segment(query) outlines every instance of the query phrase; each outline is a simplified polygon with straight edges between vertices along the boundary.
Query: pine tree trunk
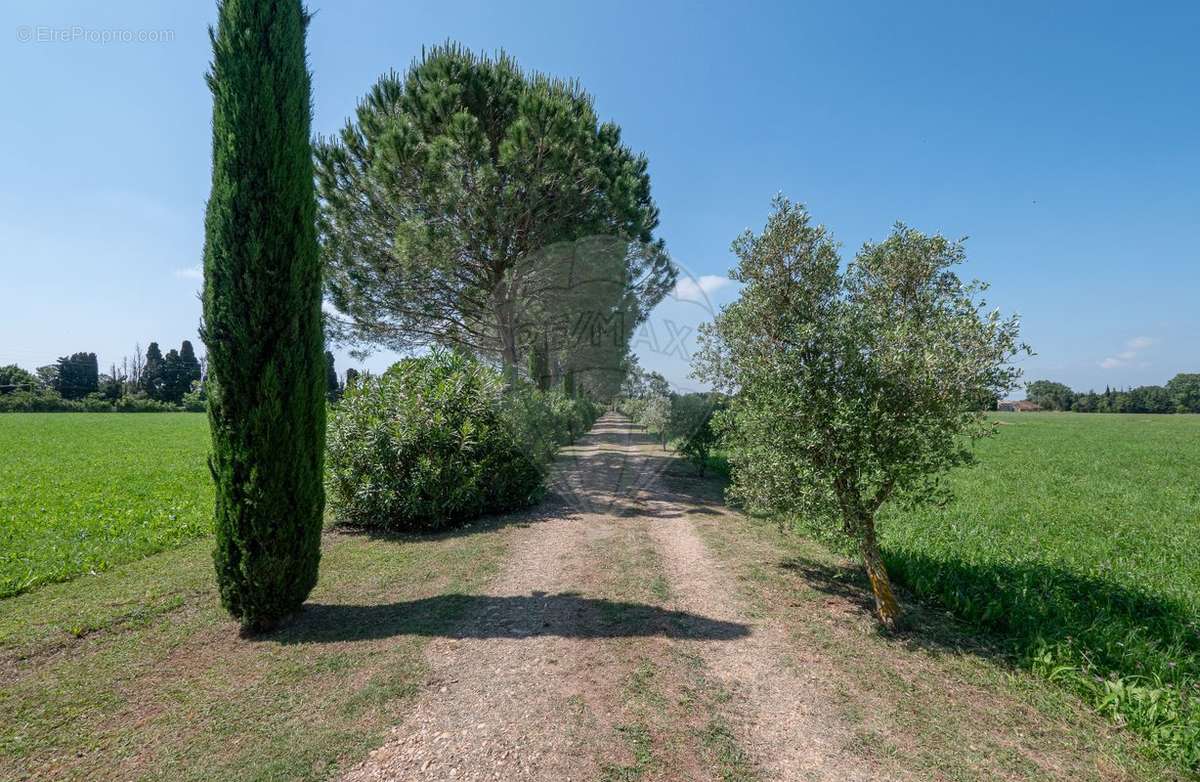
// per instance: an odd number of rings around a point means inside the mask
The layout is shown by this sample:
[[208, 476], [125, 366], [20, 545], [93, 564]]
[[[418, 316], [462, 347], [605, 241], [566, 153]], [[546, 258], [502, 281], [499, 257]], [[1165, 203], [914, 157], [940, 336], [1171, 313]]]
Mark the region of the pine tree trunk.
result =
[[901, 619], [902, 610], [895, 597], [891, 585], [877, 542], [873, 517], [862, 520], [860, 527], [860, 549], [863, 560], [873, 591], [877, 618], [886, 629], [893, 630], [897, 628]]
[[547, 337], [543, 335], [541, 343], [533, 348], [531, 367], [538, 389], [542, 391], [549, 391], [552, 383], [550, 364], [549, 342]]
[[512, 303], [508, 298], [506, 289], [501, 288], [496, 292], [499, 299], [496, 308], [497, 323], [501, 345], [501, 356], [503, 364], [503, 374], [510, 385], [514, 385], [519, 375], [519, 369], [518, 364], [520, 357], [514, 309]]

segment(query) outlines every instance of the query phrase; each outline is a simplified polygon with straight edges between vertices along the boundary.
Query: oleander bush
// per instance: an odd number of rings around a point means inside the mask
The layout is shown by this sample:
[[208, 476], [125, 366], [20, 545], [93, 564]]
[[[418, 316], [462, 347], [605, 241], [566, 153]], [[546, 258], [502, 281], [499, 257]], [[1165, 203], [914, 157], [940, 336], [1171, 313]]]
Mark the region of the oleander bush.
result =
[[598, 410], [588, 400], [571, 398], [558, 391], [542, 392], [521, 382], [509, 388], [498, 371], [462, 353], [439, 350], [426, 357], [402, 360], [382, 375], [361, 377], [332, 412], [328, 436], [328, 486], [331, 505], [339, 522], [355, 526], [410, 532], [444, 529], [483, 515], [526, 507], [540, 499], [544, 490], [544, 477], [557, 449], [585, 431], [595, 419]]

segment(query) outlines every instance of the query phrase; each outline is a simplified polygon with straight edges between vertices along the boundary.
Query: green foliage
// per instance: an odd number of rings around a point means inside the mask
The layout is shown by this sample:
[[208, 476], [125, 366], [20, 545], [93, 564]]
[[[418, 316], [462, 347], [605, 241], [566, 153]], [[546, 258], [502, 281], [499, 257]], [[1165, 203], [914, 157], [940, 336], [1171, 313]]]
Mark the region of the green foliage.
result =
[[54, 389], [65, 399], [80, 399], [98, 390], [98, 364], [96, 354], [80, 352], [58, 358]]
[[103, 570], [174, 546], [211, 532], [212, 485], [204, 462], [210, 441], [205, 420], [199, 415], [143, 416], [33, 414], [0, 417], [0, 506], [0, 597], [6, 597], [48, 583]]
[[1064, 384], [1046, 380], [1038, 380], [1027, 384], [1026, 391], [1027, 399], [1039, 405], [1043, 410], [1058, 411], [1071, 410], [1075, 397], [1074, 392]]
[[185, 395], [192, 391], [193, 384], [201, 379], [201, 367], [190, 341], [184, 339], [179, 350], [171, 349], [164, 357], [157, 342], [151, 342], [147, 349], [143, 367], [138, 385], [140, 391], [151, 399], [174, 405], [181, 405]]
[[678, 452], [697, 468], [700, 474], [704, 474], [709, 464], [711, 454], [720, 439], [713, 422], [714, 413], [725, 406], [724, 398], [720, 394], [700, 393], [676, 395], [671, 401], [670, 419], [668, 423], [668, 439], [676, 441]]
[[[660, 242], [652, 238], [659, 216], [652, 200], [646, 160], [623, 145], [617, 125], [598, 122], [591, 97], [578, 84], [522, 71], [506, 53], [491, 59], [449, 44], [432, 48], [402, 74], [385, 74], [360, 102], [354, 121], [317, 149], [322, 244], [331, 301], [341, 314], [329, 322], [338, 338], [400, 349], [431, 343], [458, 346], [499, 359], [514, 372], [529, 361], [531, 374], [544, 390], [572, 371], [598, 373], [597, 387], [614, 380], [634, 327], [673, 286], [676, 274]], [[603, 343], [580, 339], [580, 331], [616, 337]]]
[[653, 395], [644, 400], [638, 412], [638, 416], [635, 420], [649, 432], [656, 434], [664, 449], [669, 438], [672, 402], [670, 396], [660, 395]]
[[672, 392], [669, 383], [663, 375], [656, 371], [646, 371], [642, 369], [637, 360], [636, 356], [630, 356], [627, 363], [626, 372], [621, 385], [621, 394], [626, 400], [639, 399], [644, 399], [655, 396], [670, 396]]
[[325, 359], [326, 395], [327, 400], [331, 402], [337, 401], [341, 397], [342, 389], [335, 366], [335, 358], [331, 351], [326, 350], [324, 355]]
[[647, 400], [643, 397], [623, 397], [617, 398], [615, 406], [617, 410], [628, 417], [636, 424], [641, 426], [642, 416], [646, 406]]
[[177, 350], [171, 348], [164, 358], [162, 370], [162, 385], [156, 398], [160, 400], [178, 404], [182, 399], [183, 394], [190, 388], [190, 380], [184, 385], [183, 369], [181, 356]]
[[32, 392], [38, 389], [39, 382], [36, 376], [16, 365], [0, 366], [0, 396], [20, 391]]
[[22, 391], [9, 394], [0, 395], [0, 413], [57, 412], [177, 412], [186, 408], [139, 396], [123, 396], [114, 401], [97, 394], [92, 394], [82, 399], [74, 400], [64, 399], [52, 390], [46, 389], [35, 392]]
[[[172, 404], [181, 404], [185, 395], [191, 391], [194, 383], [201, 379], [200, 365], [190, 341], [184, 340], [179, 350], [170, 350], [155, 369], [156, 377], [152, 384], [154, 391], [152, 398]], [[158, 348], [153, 342], [152, 347]], [[151, 366], [148, 360], [147, 367]]]
[[1200, 413], [1200, 373], [1179, 373], [1167, 383], [1166, 388], [1171, 397], [1176, 412], [1185, 413]]
[[1027, 390], [1028, 398], [1046, 410], [1083, 412], [1092, 413], [1200, 413], [1200, 374], [1181, 373], [1175, 376], [1165, 387], [1152, 385], [1134, 387], [1126, 390], [1106, 389], [1103, 394], [1092, 391], [1077, 393], [1064, 384], [1045, 380], [1030, 383]]
[[58, 368], [57, 364], [36, 367], [35, 371], [40, 387], [44, 389], [56, 390], [58, 383]]
[[504, 411], [507, 424], [525, 452], [530, 455], [545, 473], [559, 448], [570, 443], [587, 432], [600, 414], [600, 409], [586, 397], [571, 397], [558, 388], [544, 392], [529, 384], [521, 383], [507, 388], [504, 398]]
[[97, 392], [99, 396], [109, 403], [115, 402], [123, 396], [125, 392], [125, 385], [120, 379], [107, 375], [101, 375], [100, 380], [99, 387]]
[[332, 415], [329, 433], [329, 488], [331, 505], [338, 521], [351, 525], [403, 531], [436, 530], [484, 515], [524, 507], [541, 498], [544, 474], [557, 448], [585, 431], [596, 418], [596, 408], [586, 401], [569, 399], [559, 391], [543, 393], [527, 385], [507, 386], [499, 372], [460, 352], [436, 350], [428, 356], [400, 361], [380, 377], [363, 376], [350, 386]]
[[617, 401], [617, 409], [649, 432], [656, 434], [665, 449], [668, 440], [678, 435], [672, 433], [671, 426], [673, 393], [666, 378], [656, 371], [647, 372], [640, 367], [635, 356], [630, 356], [625, 363], [625, 372], [620, 388], [621, 397]]
[[165, 382], [164, 371], [164, 358], [157, 342], [151, 342], [148, 346], [139, 383], [139, 390], [152, 399], [161, 399]]
[[198, 379], [192, 382], [191, 388], [183, 397], [181, 401], [181, 405], [183, 409], [189, 412], [205, 412], [207, 409], [207, 390], [204, 381]]
[[26, 411], [97, 412], [163, 411], [181, 409], [195, 409], [195, 404], [184, 405], [184, 398], [201, 378], [201, 365], [190, 341], [184, 339], [179, 350], [172, 350], [164, 357], [157, 343], [151, 343], [144, 357], [135, 358], [131, 374], [127, 358], [121, 365], [113, 364], [107, 373], [99, 374], [96, 354], [82, 352], [58, 359], [55, 364], [39, 368], [36, 376], [14, 365], [0, 368], [0, 396], [15, 392], [25, 392], [21, 398], [0, 402], [0, 412]]
[[223, 605], [249, 629], [266, 627], [296, 611], [316, 584], [324, 506], [323, 471], [325, 420], [324, 338], [310, 131], [311, 90], [305, 50], [306, 13], [298, 0], [222, 0], [212, 37], [213, 57], [208, 83], [213, 95], [213, 147], [212, 188], [205, 219], [203, 333], [209, 356], [208, 410], [214, 445], [210, 465], [216, 485], [216, 571]]
[[1127, 412], [1138, 413], [1151, 413], [1162, 414], [1175, 412], [1175, 404], [1169, 391], [1163, 386], [1140, 386], [1129, 390], [1128, 395], [1129, 402]]
[[858, 543], [875, 591], [878, 614], [885, 625], [895, 624], [899, 613], [876, 544], [874, 514], [895, 495], [911, 504], [931, 503], [945, 496], [942, 478], [948, 469], [970, 461], [969, 441], [992, 432], [979, 410], [979, 400], [1010, 389], [1019, 373], [1009, 362], [1017, 351], [1017, 321], [983, 313], [977, 295], [983, 285], [961, 283], [953, 268], [966, 259], [961, 244], [898, 225], [883, 243], [867, 243], [842, 272], [836, 246], [823, 227], [813, 225], [805, 209], [779, 196], [762, 234], [745, 233], [732, 247], [740, 261], [732, 276], [744, 285], [740, 298], [702, 329], [696, 376], [737, 397], [719, 418], [733, 470], [729, 495], [752, 512], [798, 514], [840, 531]]
[[137, 396], [124, 396], [112, 404], [112, 412], [178, 412], [182, 408], [164, 402]]
[[895, 493], [917, 503], [937, 499], [940, 475], [971, 458], [962, 435], [973, 439], [993, 430], [973, 408], [987, 392], [1007, 390], [1017, 373], [1007, 362], [1017, 350], [1015, 320], [980, 314], [979, 284], [962, 284], [952, 269], [965, 259], [961, 245], [899, 225], [883, 244], [866, 244], [842, 274], [835, 244], [822, 227], [812, 225], [805, 209], [779, 197], [762, 235], [745, 234], [733, 245], [740, 262], [733, 276], [745, 285], [740, 298], [703, 330], [697, 373], [737, 396], [722, 416], [733, 473], [732, 496], [752, 511], [801, 513], [840, 523], [853, 535], [860, 519], [844, 517], [843, 507], [867, 517]]
[[1190, 416], [1060, 415], [998, 414], [999, 436], [978, 445], [979, 467], [950, 474], [955, 500], [946, 506], [886, 512], [881, 519], [883, 553], [891, 571], [918, 596], [945, 606], [959, 616], [1006, 639], [1016, 656], [1031, 669], [1080, 693], [1105, 715], [1148, 738], [1164, 755], [1192, 769], [1200, 768], [1200, 562], [1200, 498], [1194, 477], [1200, 473], [1200, 418]]
[[47, 389], [40, 389], [36, 391], [17, 391], [0, 395], [0, 412], [83, 412], [83, 403], [73, 400], [65, 400], [54, 391]]

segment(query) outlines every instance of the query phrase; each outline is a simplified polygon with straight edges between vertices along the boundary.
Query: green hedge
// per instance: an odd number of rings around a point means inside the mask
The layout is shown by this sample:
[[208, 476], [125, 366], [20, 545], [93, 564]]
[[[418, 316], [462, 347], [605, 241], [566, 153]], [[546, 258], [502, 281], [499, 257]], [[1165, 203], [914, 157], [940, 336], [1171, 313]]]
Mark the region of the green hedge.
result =
[[178, 412], [186, 410], [198, 411], [191, 407], [175, 405], [147, 398], [135, 397], [122, 397], [114, 402], [93, 393], [79, 400], [64, 399], [56, 393], [19, 391], [0, 395], [0, 413], [37, 412]]

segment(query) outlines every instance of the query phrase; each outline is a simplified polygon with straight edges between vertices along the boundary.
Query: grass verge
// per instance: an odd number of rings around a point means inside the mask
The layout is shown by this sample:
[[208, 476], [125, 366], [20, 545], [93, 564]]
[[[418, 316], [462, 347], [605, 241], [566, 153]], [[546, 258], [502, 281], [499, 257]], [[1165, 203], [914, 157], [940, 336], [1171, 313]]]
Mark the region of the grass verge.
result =
[[[1014, 666], [1015, 659], [988, 635], [981, 635], [946, 613], [918, 605], [909, 606], [912, 630], [898, 635], [880, 634], [871, 614], [870, 587], [856, 563], [772, 521], [756, 520], [736, 514], [703, 513], [693, 516], [693, 523], [712, 553], [726, 564], [748, 602], [749, 611], [790, 628], [795, 657], [786, 663], [830, 692], [835, 711], [852, 730], [853, 752], [884, 778], [979, 780], [1075, 779], [1084, 780], [1180, 780], [1191, 776], [1151, 753], [1147, 743], [1095, 716], [1078, 697]], [[701, 481], [684, 469], [674, 479], [681, 490], [715, 501], [720, 495], [719, 481]]]
[[209, 540], [113, 568], [109, 573], [53, 585], [0, 602], [0, 779], [324, 779], [347, 769], [379, 744], [424, 683], [425, 669], [421, 651], [429, 636], [452, 627], [462, 609], [455, 604], [421, 599], [445, 593], [470, 593], [482, 587], [504, 558], [510, 527], [481, 524], [462, 534], [414, 539], [394, 539], [332, 533], [324, 539], [321, 580], [302, 613], [283, 630], [257, 638], [245, 639], [220, 608], [213, 583]]

